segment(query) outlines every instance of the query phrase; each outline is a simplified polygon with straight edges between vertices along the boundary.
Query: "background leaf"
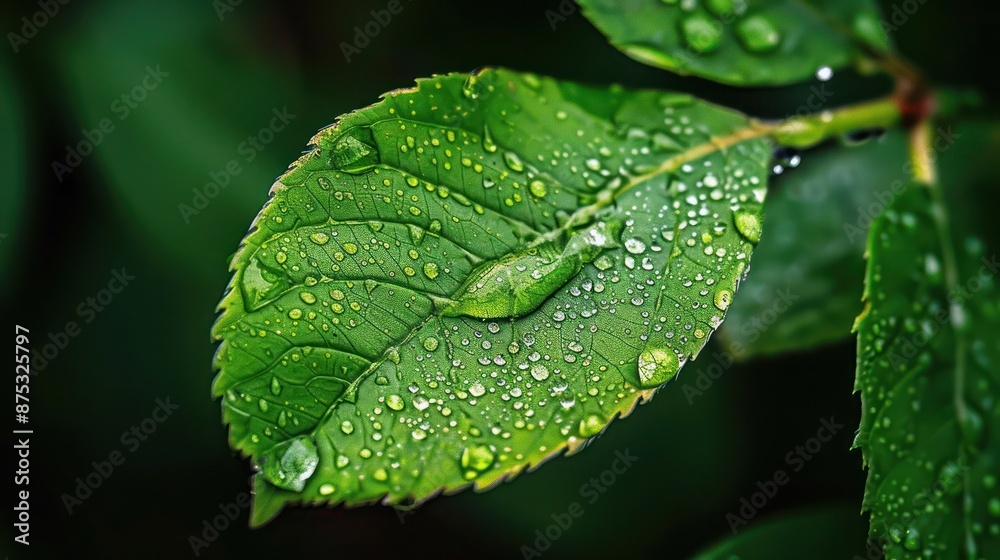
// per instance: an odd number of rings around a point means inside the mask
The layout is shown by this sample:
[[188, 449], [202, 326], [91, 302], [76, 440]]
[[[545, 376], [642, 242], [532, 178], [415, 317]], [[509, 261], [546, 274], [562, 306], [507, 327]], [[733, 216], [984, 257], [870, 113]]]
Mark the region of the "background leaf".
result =
[[864, 61], [866, 48], [881, 52], [889, 48], [876, 5], [870, 0], [635, 0], [579, 0], [585, 15], [608, 37], [612, 44], [636, 60], [684, 75], [692, 75], [732, 85], [779, 85], [807, 80], [823, 67], [837, 69]]
[[765, 205], [768, 230], [755, 254], [753, 271], [718, 334], [731, 353], [739, 359], [806, 348], [848, 338], [854, 320], [861, 309], [862, 282], [865, 266], [863, 256], [870, 220], [881, 206], [876, 197], [892, 196], [891, 189], [894, 182], [903, 183], [906, 177], [906, 147], [902, 132], [892, 132], [882, 139], [851, 148], [840, 145], [830, 145], [803, 153], [798, 166], [773, 179], [773, 191]]
[[864, 505], [871, 513], [871, 537], [884, 544], [886, 558], [990, 558], [1000, 556], [1000, 491], [996, 488], [1000, 464], [996, 435], [1000, 429], [1000, 410], [996, 398], [1000, 377], [996, 366], [1000, 357], [1000, 301], [995, 288], [996, 254], [983, 257], [983, 245], [974, 238], [964, 238], [959, 249], [959, 269], [954, 271], [955, 288], [949, 287], [949, 270], [932, 213], [945, 212], [928, 198], [926, 188], [913, 183], [871, 227], [866, 288], [867, 311], [858, 318], [858, 389], [862, 394], [863, 414], [856, 445], [862, 448], [869, 471]]
[[821, 509], [790, 512], [771, 519], [765, 519], [759, 524], [725, 539], [694, 557], [693, 560], [772, 560], [778, 558], [799, 558], [806, 557], [818, 560], [847, 560], [868, 557], [865, 547], [865, 522], [855, 507], [828, 507]]
[[[96, 130], [104, 120], [114, 127], [76, 167], [61, 176], [64, 182], [98, 171], [106, 177], [110, 200], [173, 266], [202, 282], [214, 279], [212, 266], [219, 259], [212, 245], [203, 241], [220, 234], [234, 239], [246, 231], [243, 216], [260, 208], [267, 196], [249, 186], [271, 181], [300, 144], [295, 137], [319, 127], [301, 112], [309, 97], [294, 87], [300, 69], [287, 67], [279, 70], [281, 50], [258, 54], [235, 37], [217, 33], [219, 21], [201, 5], [162, 5], [141, 7], [129, 2], [116, 2], [91, 10], [79, 24], [78, 34], [100, 38], [75, 44], [57, 64], [61, 71], [59, 86], [71, 92], [79, 129]], [[68, 144], [74, 145], [85, 139], [78, 131]], [[295, 116], [274, 121], [276, 111]], [[256, 81], [266, 76], [268, 88], [259, 88]], [[66, 161], [65, 150], [56, 161]], [[177, 32], [183, 33], [185, 40], [177, 40]]]
[[760, 232], [759, 206], [764, 197], [769, 144], [743, 116], [681, 95], [592, 89], [502, 70], [419, 81], [417, 89], [391, 93], [383, 102], [347, 116], [312, 139], [314, 147], [280, 181], [234, 262], [236, 275], [214, 333], [220, 341], [214, 393], [221, 397], [233, 445], [260, 464], [254, 519], [262, 523], [288, 501], [331, 502], [420, 501], [443, 489], [486, 488], [558, 453], [577, 450], [618, 415], [626, 415], [698, 353], [726, 313]]

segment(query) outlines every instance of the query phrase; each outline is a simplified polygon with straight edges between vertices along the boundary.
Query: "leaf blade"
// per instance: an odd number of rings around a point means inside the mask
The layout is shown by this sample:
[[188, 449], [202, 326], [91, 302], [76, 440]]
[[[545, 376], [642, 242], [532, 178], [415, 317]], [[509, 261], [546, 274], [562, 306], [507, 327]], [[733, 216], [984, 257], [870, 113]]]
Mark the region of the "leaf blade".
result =
[[937, 222], [932, 215], [944, 210], [928, 199], [924, 187], [913, 183], [872, 226], [869, 242], [869, 260], [865, 292], [867, 306], [857, 322], [859, 360], [857, 386], [863, 398], [862, 422], [855, 444], [862, 449], [869, 470], [864, 505], [871, 513], [871, 537], [883, 544], [887, 558], [917, 558], [927, 551], [944, 558], [991, 557], [1000, 553], [1000, 542], [995, 531], [985, 532], [972, 527], [989, 525], [991, 507], [998, 511], [995, 487], [1000, 460], [993, 437], [1000, 424], [993, 395], [1000, 380], [993, 365], [1000, 356], [997, 331], [1000, 326], [1000, 304], [992, 272], [982, 259], [982, 246], [975, 240], [966, 240], [957, 273], [965, 287], [975, 280], [978, 290], [952, 292], [947, 286]]
[[889, 43], [874, 3], [869, 0], [834, 2], [818, 0], [762, 0], [748, 3], [740, 0], [709, 0], [705, 2], [663, 2], [659, 0], [580, 0], [584, 15], [602, 31], [617, 48], [638, 61], [683, 75], [692, 75], [731, 85], [743, 86], [788, 84], [809, 79], [822, 67], [838, 69], [866, 60], [866, 50], [888, 51]]
[[[418, 88], [390, 93], [380, 103], [346, 116], [313, 138], [313, 148], [281, 178], [232, 264], [236, 273], [213, 334], [220, 341], [214, 395], [221, 396], [233, 446], [262, 466], [254, 522], [263, 523], [287, 502], [331, 503], [408, 502], [468, 487], [487, 488], [564, 451], [576, 451], [616, 417], [626, 415], [696, 355], [723, 317], [758, 237], [770, 148], [762, 130], [742, 116], [684, 96], [588, 88], [499, 69], [472, 76], [452, 75], [418, 81]], [[494, 283], [520, 303], [497, 311]], [[681, 125], [675, 139], [668, 124], [649, 130], [639, 127], [665, 119]]]

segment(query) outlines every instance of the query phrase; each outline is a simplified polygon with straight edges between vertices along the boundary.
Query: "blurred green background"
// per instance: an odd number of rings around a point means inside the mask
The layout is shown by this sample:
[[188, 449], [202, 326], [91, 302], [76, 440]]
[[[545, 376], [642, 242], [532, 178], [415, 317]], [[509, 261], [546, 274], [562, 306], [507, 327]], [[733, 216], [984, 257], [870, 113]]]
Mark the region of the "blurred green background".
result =
[[[213, 312], [230, 277], [226, 265], [278, 175], [301, 153], [312, 134], [342, 114], [375, 102], [380, 93], [411, 85], [416, 77], [497, 65], [589, 83], [680, 89], [765, 117], [788, 116], [811, 99], [819, 82], [775, 90], [738, 90], [649, 69], [619, 54], [577, 11], [562, 16], [559, 1], [402, 2], [403, 10], [348, 62], [341, 48], [388, 2], [243, 2], [239, 0], [154, 2], [98, 0], [63, 4], [29, 40], [5, 47], [0, 59], [0, 159], [5, 173], [0, 200], [0, 284], [4, 322], [29, 327], [37, 351], [74, 321], [80, 329], [46, 364], [36, 359], [32, 383], [31, 548], [11, 545], [10, 557], [183, 558], [193, 556], [189, 536], [202, 536], [204, 523], [248, 491], [249, 465], [229, 451], [217, 401], [210, 399]], [[848, 324], [835, 325], [840, 341], [813, 351], [734, 364], [697, 396], [688, 390], [722, 350], [717, 340], [653, 400], [572, 459], [559, 458], [487, 493], [437, 498], [402, 518], [391, 508], [289, 509], [264, 529], [248, 531], [246, 508], [199, 556], [209, 558], [433, 555], [442, 557], [517, 558], [575, 500], [585, 512], [542, 554], [546, 558], [589, 557], [686, 558], [731, 533], [727, 516], [786, 464], [786, 454], [815, 434], [823, 417], [846, 425], [740, 532], [810, 511], [826, 520], [807, 558], [866, 557], [866, 520], [859, 513], [864, 481], [860, 453], [849, 450], [859, 415], [859, 399], [852, 394], [855, 357]], [[992, 59], [1000, 42], [988, 13], [929, 0], [891, 35], [905, 54], [925, 69], [933, 82], [977, 90], [985, 101], [953, 125], [966, 136], [940, 158], [963, 228], [986, 238], [988, 255], [997, 249], [996, 166], [1000, 133], [988, 124], [1000, 83]], [[832, 203], [821, 169], [865, 194], [884, 187], [853, 176], [855, 161], [806, 152], [801, 165], [777, 178], [773, 194], [815, 209]], [[886, 93], [890, 82], [845, 71], [826, 84], [829, 108]], [[593, 505], [581, 498], [580, 488], [626, 450], [639, 458]], [[68, 513], [62, 497], [118, 449], [125, 458], [88, 498]], [[121, 434], [149, 417], [157, 399], [168, 399], [179, 408], [133, 451]], [[194, 215], [179, 209], [232, 161], [240, 171]], [[903, 157], [890, 137], [852, 150], [872, 150], [888, 171], [878, 181], [900, 175]], [[4, 32], [22, 33], [23, 18], [41, 10], [36, 2], [13, 2], [0, 7]], [[123, 266], [135, 280], [92, 315], [85, 309]], [[762, 297], [801, 281], [798, 275], [766, 274], [755, 285], [752, 271], [746, 287]], [[269, 125], [275, 109], [295, 115], [282, 130], [243, 144]], [[831, 241], [818, 234], [804, 237], [804, 254], [820, 251]], [[776, 210], [768, 224], [776, 237], [793, 235]], [[76, 160], [67, 153], [101, 134], [91, 153]], [[777, 255], [772, 266], [793, 265], [798, 254]], [[860, 303], [837, 310], [850, 318], [860, 310]], [[860, 271], [846, 290], [860, 294]], [[857, 206], [847, 205], [846, 217], [854, 221]]]

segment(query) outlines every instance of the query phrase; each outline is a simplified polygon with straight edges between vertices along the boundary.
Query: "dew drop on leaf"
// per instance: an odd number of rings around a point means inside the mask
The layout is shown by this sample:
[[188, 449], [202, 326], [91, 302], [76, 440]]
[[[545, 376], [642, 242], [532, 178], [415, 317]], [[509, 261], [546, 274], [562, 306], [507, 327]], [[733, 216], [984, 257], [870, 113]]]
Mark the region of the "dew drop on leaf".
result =
[[276, 445], [264, 454], [259, 461], [260, 472], [273, 485], [286, 490], [301, 492], [304, 488], [306, 483], [315, 471], [319, 461], [318, 449], [308, 436], [299, 436]]
[[640, 354], [638, 362], [639, 385], [645, 388], [657, 387], [675, 376], [680, 368], [679, 360], [674, 352], [668, 348], [647, 345], [646, 349]]

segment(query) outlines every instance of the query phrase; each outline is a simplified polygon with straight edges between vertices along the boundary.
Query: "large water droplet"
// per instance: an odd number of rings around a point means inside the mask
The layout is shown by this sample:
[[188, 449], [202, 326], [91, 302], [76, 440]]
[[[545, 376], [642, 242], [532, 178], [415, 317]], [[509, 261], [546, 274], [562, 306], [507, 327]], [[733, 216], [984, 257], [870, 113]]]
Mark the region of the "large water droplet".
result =
[[751, 243], [756, 244], [760, 242], [761, 232], [761, 225], [759, 219], [756, 214], [746, 211], [741, 210], [734, 213], [734, 220], [737, 230]]
[[313, 474], [319, 462], [318, 450], [309, 436], [300, 436], [281, 443], [268, 450], [260, 459], [260, 467], [262, 475], [272, 484], [280, 488], [300, 493], [304, 488], [307, 481]]
[[732, 302], [733, 294], [730, 290], [723, 289], [716, 292], [714, 296], [714, 305], [721, 311], [726, 311]]
[[696, 13], [682, 20], [681, 27], [682, 33], [689, 47], [696, 53], [707, 54], [716, 51], [721, 44], [722, 36], [722, 30], [719, 24], [704, 13]]
[[395, 411], [399, 411], [403, 410], [404, 406], [404, 401], [399, 395], [391, 394], [386, 397], [385, 402], [387, 406], [391, 409]]
[[604, 423], [598, 415], [590, 415], [580, 421], [579, 428], [579, 433], [581, 437], [588, 438], [598, 435], [602, 430], [604, 426]]
[[470, 75], [463, 84], [462, 91], [463, 96], [469, 99], [476, 99], [479, 95], [479, 77], [476, 75]]
[[463, 452], [461, 458], [461, 463], [464, 468], [471, 469], [478, 471], [483, 471], [491, 467], [494, 461], [495, 457], [492, 451], [488, 446], [482, 445], [466, 447]]
[[747, 50], [754, 53], [764, 53], [772, 51], [780, 45], [782, 37], [769, 19], [761, 15], [753, 15], [739, 22], [736, 29], [740, 41]]
[[518, 155], [512, 152], [504, 152], [504, 158], [505, 162], [510, 169], [516, 172], [520, 172], [524, 170], [524, 166], [523, 163]]
[[674, 377], [681, 368], [676, 354], [668, 348], [648, 346], [640, 355], [638, 362], [638, 373], [640, 386], [647, 388], [657, 387]]
[[334, 168], [352, 174], [358, 174], [368, 171], [380, 162], [380, 155], [372, 131], [366, 127], [355, 127], [346, 131], [334, 141], [334, 145], [329, 156], [330, 165]]

